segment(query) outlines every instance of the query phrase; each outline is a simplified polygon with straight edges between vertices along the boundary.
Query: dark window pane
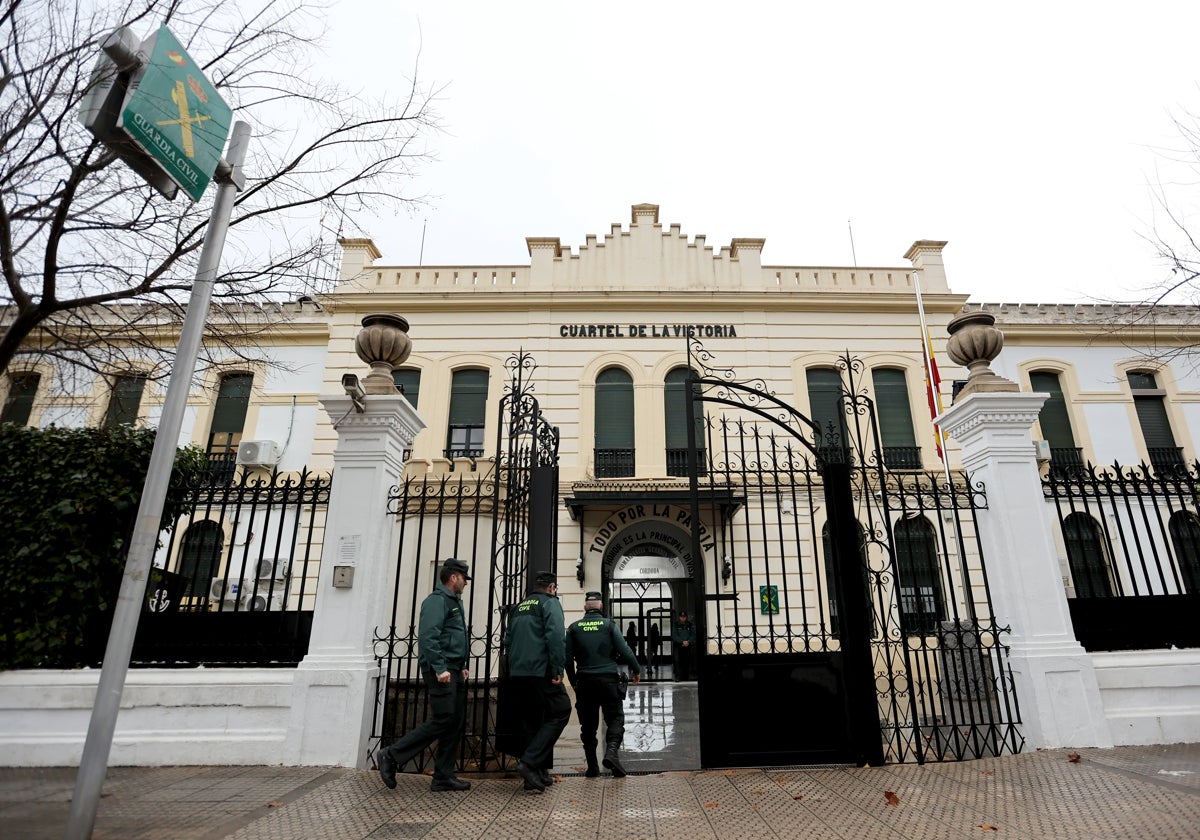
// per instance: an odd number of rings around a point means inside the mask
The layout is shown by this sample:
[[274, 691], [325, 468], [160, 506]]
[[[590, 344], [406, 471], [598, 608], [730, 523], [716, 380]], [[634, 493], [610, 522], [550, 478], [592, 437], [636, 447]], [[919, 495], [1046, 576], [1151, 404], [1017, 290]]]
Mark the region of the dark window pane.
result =
[[0, 416], [0, 423], [9, 423], [20, 426], [24, 426], [28, 424], [40, 379], [40, 374], [28, 372], [12, 374], [9, 378], [9, 387]]
[[1048, 393], [1050, 398], [1043, 404], [1039, 416], [1039, 421], [1043, 437], [1048, 441], [1051, 449], [1071, 450], [1076, 448], [1068, 410], [1059, 375], [1050, 371], [1035, 371], [1030, 374], [1032, 391]]
[[103, 426], [106, 428], [118, 425], [132, 425], [136, 422], [146, 382], [146, 375], [119, 375], [115, 377]]
[[902, 630], [908, 634], [930, 634], [936, 630], [939, 622], [945, 618], [941, 578], [937, 555], [936, 536], [932, 525], [923, 517], [901, 519], [894, 528], [897, 584], [900, 598], [900, 617]]
[[600, 449], [617, 449], [632, 450], [634, 446], [634, 401], [632, 379], [628, 373], [619, 368], [607, 368], [597, 376], [595, 392], [595, 448]]
[[[394, 383], [415, 410], [418, 406], [421, 372], [415, 369], [395, 369], [392, 374]], [[486, 383], [485, 385], [485, 403], [486, 401]]]
[[916, 442], [905, 374], [903, 370], [890, 368], [880, 368], [872, 370], [872, 375], [882, 447], [911, 448], [916, 447]]
[[1200, 593], [1200, 523], [1195, 514], [1184, 511], [1178, 511], [1170, 518], [1170, 532], [1184, 592], [1192, 594]]
[[1114, 594], [1111, 575], [1102, 533], [1097, 523], [1085, 513], [1075, 513], [1067, 516], [1063, 523], [1063, 532], [1075, 594], [1078, 598], [1110, 597]]

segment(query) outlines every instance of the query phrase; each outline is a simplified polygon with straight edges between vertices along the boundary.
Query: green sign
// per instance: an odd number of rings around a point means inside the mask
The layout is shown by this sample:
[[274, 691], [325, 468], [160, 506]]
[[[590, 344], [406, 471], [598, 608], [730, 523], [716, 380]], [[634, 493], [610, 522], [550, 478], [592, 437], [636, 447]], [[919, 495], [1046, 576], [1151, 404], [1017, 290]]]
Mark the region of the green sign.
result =
[[775, 615], [779, 614], [779, 599], [778, 586], [772, 585], [767, 586], [760, 586], [760, 607], [762, 615]]
[[194, 200], [199, 200], [211, 179], [222, 154], [232, 120], [232, 112], [167, 27], [163, 27], [143, 45], [150, 51], [149, 61], [125, 100], [118, 125]]

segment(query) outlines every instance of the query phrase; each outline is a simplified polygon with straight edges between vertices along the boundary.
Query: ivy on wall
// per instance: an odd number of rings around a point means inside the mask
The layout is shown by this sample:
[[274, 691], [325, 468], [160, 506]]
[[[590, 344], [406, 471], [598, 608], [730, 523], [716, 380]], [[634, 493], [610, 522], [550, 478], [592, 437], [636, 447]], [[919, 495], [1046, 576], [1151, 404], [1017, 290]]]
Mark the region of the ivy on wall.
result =
[[[97, 650], [103, 652], [156, 432], [124, 425], [103, 429], [42, 429], [0, 425], [0, 669], [37, 667], [68, 668], [91, 664]], [[173, 488], [202, 476], [207, 466], [203, 451], [196, 446], [178, 450], [171, 484]], [[164, 529], [182, 512], [168, 505], [163, 517]]]

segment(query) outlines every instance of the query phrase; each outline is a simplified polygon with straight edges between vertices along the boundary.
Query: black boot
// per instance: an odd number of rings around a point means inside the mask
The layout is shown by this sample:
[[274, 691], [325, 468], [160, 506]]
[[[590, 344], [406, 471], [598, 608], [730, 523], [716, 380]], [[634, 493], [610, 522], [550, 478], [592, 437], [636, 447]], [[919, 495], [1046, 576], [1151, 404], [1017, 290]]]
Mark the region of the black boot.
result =
[[595, 748], [585, 748], [586, 767], [585, 776], [589, 778], [598, 777], [600, 773]]
[[610, 744], [606, 749], [603, 759], [603, 766], [607, 768], [611, 771], [614, 778], [621, 778], [627, 775], [625, 770], [618, 760], [618, 746]]

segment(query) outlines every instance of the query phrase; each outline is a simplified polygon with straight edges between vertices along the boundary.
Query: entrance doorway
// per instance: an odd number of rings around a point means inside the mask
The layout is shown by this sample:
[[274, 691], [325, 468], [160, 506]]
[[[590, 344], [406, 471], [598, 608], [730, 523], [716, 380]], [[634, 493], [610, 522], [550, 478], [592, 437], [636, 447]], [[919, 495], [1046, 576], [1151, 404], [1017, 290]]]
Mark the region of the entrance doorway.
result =
[[613, 593], [611, 600], [611, 617], [617, 622], [643, 669], [643, 681], [673, 681], [674, 675], [671, 637], [672, 607], [672, 581], [613, 581], [610, 585]]

